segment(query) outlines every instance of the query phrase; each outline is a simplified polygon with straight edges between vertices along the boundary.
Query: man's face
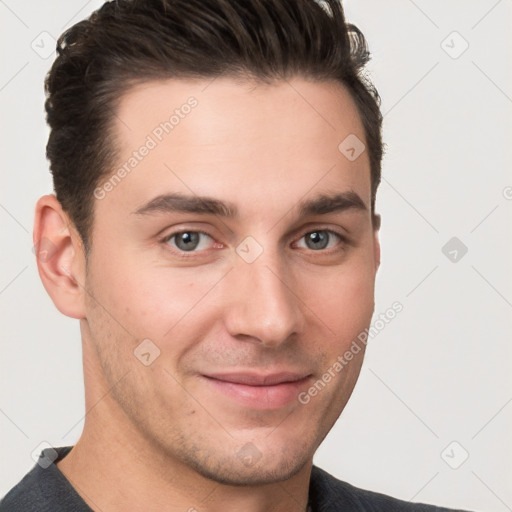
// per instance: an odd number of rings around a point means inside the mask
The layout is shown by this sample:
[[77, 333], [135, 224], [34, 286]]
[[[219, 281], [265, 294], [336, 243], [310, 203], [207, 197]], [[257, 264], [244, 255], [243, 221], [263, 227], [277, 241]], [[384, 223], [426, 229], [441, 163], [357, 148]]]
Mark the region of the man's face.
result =
[[[379, 257], [378, 243], [370, 212], [370, 169], [366, 150], [355, 161], [337, 148], [349, 134], [364, 141], [364, 130], [351, 97], [339, 84], [307, 82], [301, 78], [271, 86], [238, 83], [225, 77], [212, 81], [177, 81], [153, 82], [134, 88], [123, 97], [116, 118], [115, 136], [120, 149], [117, 169], [128, 163], [112, 185], [97, 189], [92, 244], [86, 282], [86, 319], [81, 321], [85, 349], [93, 366], [91, 388], [110, 391], [99, 406], [140, 449], [141, 457], [151, 449], [164, 459], [224, 483], [247, 484], [283, 480], [297, 473], [308, 462], [344, 408], [357, 380], [365, 347], [333, 377], [332, 366], [370, 322], [374, 306], [374, 283]], [[201, 212], [192, 204], [201, 196], [228, 204], [231, 214], [203, 201]], [[331, 368], [331, 379], [315, 393], [307, 391]], [[173, 194], [175, 199], [162, 200], [144, 208], [156, 198]], [[175, 113], [171, 128], [161, 126]], [[345, 195], [333, 204], [324, 198]]]

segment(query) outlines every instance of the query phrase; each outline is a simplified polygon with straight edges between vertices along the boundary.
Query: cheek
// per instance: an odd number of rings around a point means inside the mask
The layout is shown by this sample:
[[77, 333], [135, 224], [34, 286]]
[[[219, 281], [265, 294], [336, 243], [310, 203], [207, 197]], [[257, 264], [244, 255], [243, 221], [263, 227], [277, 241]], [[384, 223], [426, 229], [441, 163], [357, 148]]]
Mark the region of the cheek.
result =
[[355, 336], [370, 323], [374, 308], [374, 277], [370, 266], [358, 264], [354, 266], [341, 266], [322, 276], [311, 280], [305, 280], [302, 287], [306, 303], [311, 309], [335, 334], [345, 340], [350, 339]]
[[[123, 342], [111, 348], [116, 351], [118, 359], [129, 365], [134, 363], [133, 354], [145, 339], [149, 339], [155, 345], [148, 345], [158, 356], [148, 369], [163, 367], [171, 370], [190, 352], [195, 350], [202, 340], [206, 338], [219, 313], [213, 294], [209, 293], [226, 271], [195, 268], [171, 268], [159, 264], [145, 266], [139, 263], [133, 271], [113, 272], [108, 279], [101, 282], [102, 292], [102, 302], [112, 314], [112, 319], [106, 319], [111, 330], [116, 333], [114, 337]], [[152, 379], [169, 377], [165, 374], [158, 376], [149, 371], [147, 376]], [[100, 330], [98, 336], [104, 336]], [[140, 370], [137, 361], [136, 368]], [[118, 269], [122, 267], [120, 262]]]
[[131, 259], [119, 257], [115, 259], [115, 264], [107, 260], [96, 273], [96, 288], [99, 288], [105, 307], [117, 313], [119, 322], [131, 327], [138, 336], [147, 336], [149, 330], [154, 335], [161, 336], [190, 311], [207, 291], [212, 281], [193, 268], [173, 268], [159, 262], [141, 261], [140, 257]]

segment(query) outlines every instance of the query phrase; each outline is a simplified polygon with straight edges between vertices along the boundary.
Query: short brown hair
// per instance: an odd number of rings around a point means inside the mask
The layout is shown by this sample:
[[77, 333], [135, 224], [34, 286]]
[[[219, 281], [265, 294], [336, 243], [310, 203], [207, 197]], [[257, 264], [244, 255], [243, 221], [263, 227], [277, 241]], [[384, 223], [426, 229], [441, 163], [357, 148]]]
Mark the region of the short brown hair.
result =
[[46, 110], [50, 133], [46, 149], [57, 198], [79, 232], [87, 256], [90, 246], [94, 209], [93, 190], [106, 175], [112, 172], [116, 159], [116, 147], [111, 132], [119, 99], [133, 84], [158, 79], [184, 78], [245, 77], [266, 83], [295, 76], [321, 81], [336, 80], [347, 88], [356, 104], [364, 127], [371, 172], [371, 208], [373, 214], [377, 188], [380, 182], [383, 147], [381, 135], [382, 118], [379, 96], [374, 86], [361, 73], [370, 56], [364, 35], [353, 25], [346, 23], [340, 0], [117, 0], [107, 2], [87, 19], [75, 24], [60, 36], [57, 43], [57, 57], [45, 80]]

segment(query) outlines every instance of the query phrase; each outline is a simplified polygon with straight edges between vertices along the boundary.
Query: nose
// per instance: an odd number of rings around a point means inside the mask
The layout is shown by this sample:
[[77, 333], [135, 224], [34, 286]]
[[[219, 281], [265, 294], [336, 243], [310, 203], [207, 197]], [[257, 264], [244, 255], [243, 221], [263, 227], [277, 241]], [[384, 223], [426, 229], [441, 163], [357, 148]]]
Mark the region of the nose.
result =
[[303, 300], [290, 272], [285, 271], [278, 257], [267, 256], [264, 252], [255, 262], [248, 263], [239, 258], [236, 262], [234, 268], [228, 275], [229, 280], [227, 284], [230, 298], [228, 307], [224, 310], [226, 327], [231, 336], [261, 344], [267, 347], [276, 347], [285, 342], [293, 335], [301, 332], [304, 326], [303, 309], [304, 305]]

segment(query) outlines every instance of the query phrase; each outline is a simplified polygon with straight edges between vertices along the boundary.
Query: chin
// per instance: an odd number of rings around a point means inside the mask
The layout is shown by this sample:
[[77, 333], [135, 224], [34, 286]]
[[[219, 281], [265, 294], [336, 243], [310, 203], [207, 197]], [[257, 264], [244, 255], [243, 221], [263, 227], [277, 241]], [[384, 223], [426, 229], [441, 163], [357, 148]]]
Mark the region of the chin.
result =
[[[254, 461], [244, 460], [240, 454], [221, 460], [212, 460], [213, 457], [208, 457], [204, 460], [188, 457], [187, 464], [195, 471], [202, 476], [223, 485], [238, 486], [259, 486], [286, 481], [300, 472], [311, 459], [310, 454], [297, 453], [293, 456], [289, 455], [280, 459], [275, 454], [263, 455], [259, 459]], [[250, 452], [250, 446], [245, 451]], [[255, 453], [252, 457], [258, 457]]]

